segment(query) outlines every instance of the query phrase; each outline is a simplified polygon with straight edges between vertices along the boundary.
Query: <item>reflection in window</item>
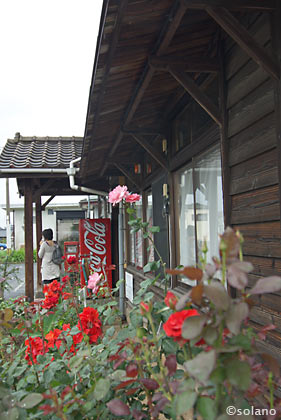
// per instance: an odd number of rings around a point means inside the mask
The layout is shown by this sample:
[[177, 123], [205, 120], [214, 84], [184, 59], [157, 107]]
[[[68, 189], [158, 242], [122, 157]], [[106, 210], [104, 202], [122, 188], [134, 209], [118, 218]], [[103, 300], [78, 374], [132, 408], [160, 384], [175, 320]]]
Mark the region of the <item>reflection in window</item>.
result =
[[[131, 233], [131, 256], [130, 254], [131, 263], [138, 267], [143, 267], [143, 237], [141, 229], [140, 231], [133, 233]], [[135, 203], [136, 212], [136, 216], [139, 218], [142, 218], [142, 200], [141, 200]]]
[[[152, 192], [149, 192], [147, 195], [146, 217], [146, 221], [149, 223], [148, 227], [152, 227], [153, 225], [153, 209]], [[146, 244], [149, 246], [150, 244], [150, 249], [148, 250], [147, 259], [148, 262], [152, 262], [154, 259], [154, 249], [151, 245], [151, 243]]]
[[220, 149], [217, 147], [193, 159], [194, 160], [189, 166], [178, 172], [178, 196], [179, 218], [178, 226], [179, 238], [179, 263], [183, 265], [195, 265], [198, 261], [205, 240], [208, 248], [207, 261], [211, 263], [211, 258], [218, 255], [219, 235], [224, 230], [221, 166]]

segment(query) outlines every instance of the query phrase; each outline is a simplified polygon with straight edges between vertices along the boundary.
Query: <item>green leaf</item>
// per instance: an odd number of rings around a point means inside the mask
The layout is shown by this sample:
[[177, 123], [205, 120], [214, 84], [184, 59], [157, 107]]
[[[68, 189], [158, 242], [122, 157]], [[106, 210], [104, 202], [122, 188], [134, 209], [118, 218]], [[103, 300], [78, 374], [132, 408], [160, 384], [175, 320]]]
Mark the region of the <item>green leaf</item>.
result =
[[230, 331], [234, 334], [238, 334], [240, 331], [242, 322], [248, 317], [249, 313], [249, 308], [247, 303], [245, 302], [241, 302], [236, 304], [231, 305], [226, 315], [226, 325]]
[[178, 345], [177, 343], [173, 341], [173, 339], [168, 338], [164, 338], [162, 342], [162, 348], [165, 354], [172, 354], [176, 353], [178, 349]]
[[130, 315], [130, 320], [132, 325], [136, 328], [142, 326], [143, 322], [143, 318], [141, 314], [137, 312], [131, 312]]
[[47, 333], [48, 334], [52, 327], [52, 324], [56, 318], [56, 314], [50, 314], [50, 315], [43, 318], [43, 325], [44, 337]]
[[203, 329], [204, 325], [206, 321], [206, 317], [204, 316], [191, 316], [193, 317], [186, 318], [182, 326], [182, 337], [189, 340], [199, 336]]
[[135, 209], [131, 207], [128, 207], [127, 210], [126, 210], [129, 215], [131, 215], [135, 214]]
[[37, 393], [32, 393], [28, 395], [22, 400], [18, 403], [18, 406], [22, 408], [29, 409], [36, 406], [37, 405], [43, 400], [43, 396], [41, 394]]
[[181, 416], [193, 407], [196, 401], [197, 397], [197, 396], [196, 392], [192, 392], [189, 390], [180, 394], [176, 394], [172, 404], [172, 411], [175, 417], [176, 416]]
[[83, 357], [77, 355], [73, 357], [72, 357], [69, 362], [69, 365], [70, 369], [76, 369], [80, 366], [83, 361]]
[[[3, 418], [3, 420], [15, 420], [19, 419], [19, 413], [16, 407], [14, 407], [10, 409], [9, 408], [8, 412], [3, 415], [3, 413], [2, 412]], [[2, 417], [1, 418], [2, 420]]]
[[118, 369], [116, 370], [109, 375], [109, 378], [114, 381], [114, 380], [120, 382], [125, 376], [126, 378], [126, 371], [124, 370]]
[[218, 384], [222, 384], [224, 381], [226, 377], [225, 369], [222, 367], [218, 367], [211, 373], [210, 378], [210, 379], [213, 383]]
[[224, 286], [220, 282], [216, 281], [212, 281], [209, 285], [204, 285], [204, 293], [210, 300], [215, 306], [217, 309], [226, 310], [228, 309], [230, 302], [230, 298]]
[[100, 378], [97, 382], [93, 393], [94, 398], [98, 401], [100, 401], [104, 399], [108, 392], [110, 388], [110, 383], [109, 379]]
[[155, 233], [160, 232], [160, 227], [158, 226], [151, 226], [150, 228], [149, 226], [149, 230], [151, 233]]
[[243, 350], [247, 351], [251, 351], [252, 347], [251, 340], [250, 338], [242, 334], [238, 334], [240, 335], [235, 336], [230, 339], [228, 343], [229, 345], [238, 346], [242, 348]]
[[197, 355], [195, 358], [184, 363], [184, 367], [187, 372], [193, 377], [197, 379], [201, 382], [205, 382], [209, 377], [214, 368], [216, 360], [216, 354], [215, 350], [210, 350], [209, 352], [205, 352], [203, 351]]
[[215, 341], [216, 341], [218, 337], [218, 333], [216, 329], [210, 326], [206, 328], [205, 328], [202, 335], [207, 344], [212, 345], [213, 345]]
[[217, 409], [216, 402], [212, 399], [208, 397], [199, 397], [197, 401], [196, 407], [198, 411], [203, 418], [205, 420], [216, 420], [217, 416]]
[[249, 387], [251, 383], [251, 371], [250, 367], [247, 362], [241, 361], [236, 359], [231, 361], [227, 363], [226, 368], [226, 372], [227, 378], [231, 384], [244, 391], [246, 391]]
[[47, 370], [44, 371], [43, 377], [44, 381], [47, 385], [53, 380], [55, 372], [52, 367], [48, 367]]

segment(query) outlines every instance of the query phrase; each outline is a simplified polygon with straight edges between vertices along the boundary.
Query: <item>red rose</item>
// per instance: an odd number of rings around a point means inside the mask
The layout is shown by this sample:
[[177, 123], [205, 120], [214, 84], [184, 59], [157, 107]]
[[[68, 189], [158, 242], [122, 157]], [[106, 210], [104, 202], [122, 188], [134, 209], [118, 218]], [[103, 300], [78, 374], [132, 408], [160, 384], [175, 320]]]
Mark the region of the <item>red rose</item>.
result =
[[75, 256], [69, 256], [67, 259], [68, 264], [71, 264], [69, 265], [76, 263], [77, 260]]
[[163, 326], [164, 330], [168, 336], [173, 337], [181, 337], [181, 332], [183, 323], [186, 318], [193, 316], [198, 316], [199, 314], [197, 310], [195, 309], [188, 309], [190, 310], [185, 310], [178, 312], [173, 313], [169, 318], [164, 324]]
[[90, 340], [89, 342], [92, 343], [96, 342], [98, 338], [101, 334], [102, 333], [101, 328], [101, 322], [99, 319], [99, 315], [98, 311], [93, 308], [87, 306], [79, 316], [80, 320], [80, 322], [78, 322], [78, 327], [81, 331], [81, 324], [82, 326], [83, 332], [89, 336]]
[[164, 300], [165, 304], [172, 309], [175, 309], [176, 304], [178, 301], [178, 299], [172, 292], [168, 291], [166, 296]]
[[55, 330], [51, 330], [45, 337], [48, 341], [48, 345], [50, 348], [54, 348], [55, 344], [57, 348], [59, 348], [61, 344], [62, 340], [58, 340], [58, 338], [62, 331], [58, 329], [53, 329]]

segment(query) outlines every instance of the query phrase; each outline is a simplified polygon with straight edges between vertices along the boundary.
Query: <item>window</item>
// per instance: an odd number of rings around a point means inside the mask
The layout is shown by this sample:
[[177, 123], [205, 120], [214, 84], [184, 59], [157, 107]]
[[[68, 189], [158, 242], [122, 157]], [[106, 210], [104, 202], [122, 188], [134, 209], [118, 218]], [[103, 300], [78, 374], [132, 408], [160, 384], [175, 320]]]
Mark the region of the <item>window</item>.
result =
[[[177, 173], [177, 184], [178, 224], [177, 228], [178, 236], [178, 263], [182, 265], [194, 265], [198, 262], [202, 247], [205, 241], [208, 248], [207, 261], [211, 262], [212, 257], [218, 255], [219, 237], [219, 233], [222, 233], [224, 228], [223, 209], [220, 147], [216, 147], [193, 159], [192, 163]], [[194, 283], [183, 280], [190, 285]]]
[[[130, 246], [130, 262], [134, 264], [135, 266], [139, 267], [143, 267], [143, 238], [142, 231], [138, 231], [138, 232], [130, 234], [131, 243]], [[142, 200], [141, 200], [135, 203], [136, 212], [136, 216], [139, 218], [142, 218]]]
[[[153, 203], [152, 192], [150, 191], [147, 195], [146, 215], [146, 221], [150, 224], [147, 226], [152, 227], [153, 225]], [[151, 245], [150, 247], [149, 251], [148, 249], [147, 258], [147, 262], [152, 262], [154, 259], [154, 248]], [[147, 247], [148, 246], [152, 244], [151, 243], [147, 243]]]

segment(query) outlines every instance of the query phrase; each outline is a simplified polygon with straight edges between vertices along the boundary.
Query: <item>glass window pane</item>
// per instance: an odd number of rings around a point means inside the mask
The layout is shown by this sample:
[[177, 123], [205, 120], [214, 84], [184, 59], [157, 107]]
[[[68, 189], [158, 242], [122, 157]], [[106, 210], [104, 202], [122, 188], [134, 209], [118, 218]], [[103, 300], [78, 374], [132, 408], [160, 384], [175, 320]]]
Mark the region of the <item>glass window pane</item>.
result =
[[[146, 217], [146, 221], [147, 221], [149, 225], [147, 226], [152, 227], [153, 225], [153, 205], [152, 192], [149, 192], [147, 195]], [[154, 259], [154, 250], [153, 246], [150, 246], [150, 248], [148, 251], [147, 258], [148, 262], [152, 262]], [[148, 241], [147, 246], [151, 245]]]
[[178, 178], [179, 188], [178, 200], [179, 216], [179, 224], [178, 228], [179, 236], [179, 253], [180, 251], [179, 263], [184, 266], [196, 264], [195, 249], [195, 231], [194, 208], [193, 183], [192, 180], [192, 168], [190, 167], [184, 170], [179, 172]]
[[221, 160], [219, 147], [216, 147], [195, 159], [194, 172], [194, 178], [196, 202], [196, 217], [197, 239], [199, 256], [205, 240], [208, 248], [207, 261], [210, 262], [213, 256], [218, 256], [219, 234], [223, 232], [224, 227], [223, 210], [222, 185], [221, 170]]

